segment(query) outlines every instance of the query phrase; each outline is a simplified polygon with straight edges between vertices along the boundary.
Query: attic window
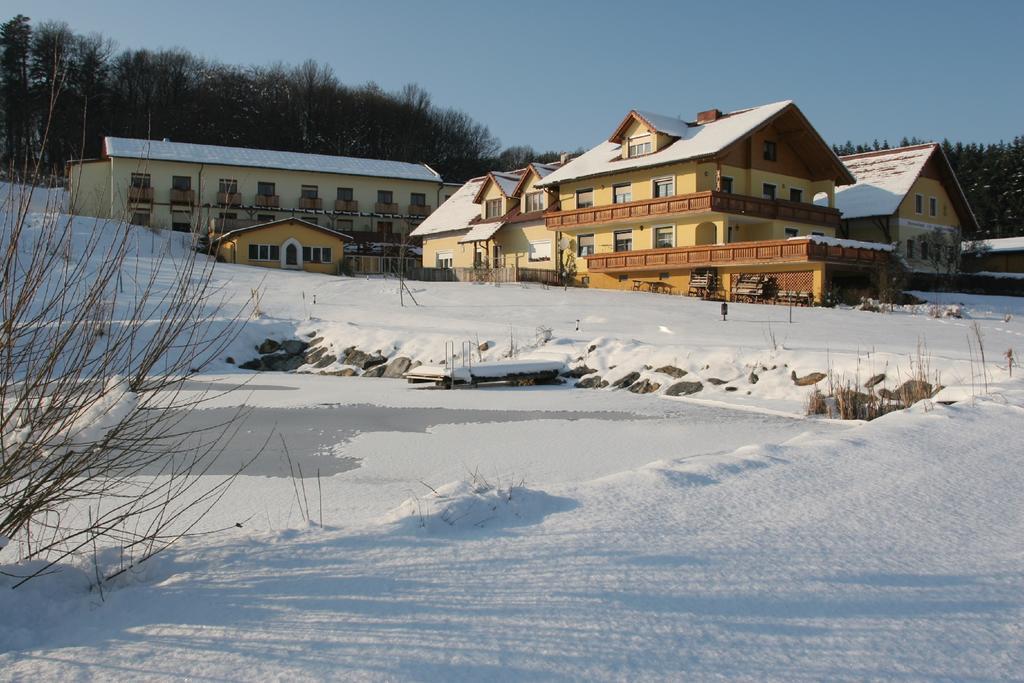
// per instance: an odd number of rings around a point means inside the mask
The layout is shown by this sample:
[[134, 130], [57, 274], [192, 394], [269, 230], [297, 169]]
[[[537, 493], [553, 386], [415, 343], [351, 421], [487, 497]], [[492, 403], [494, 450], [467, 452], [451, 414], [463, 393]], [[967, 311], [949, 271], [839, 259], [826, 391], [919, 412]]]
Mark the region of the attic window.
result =
[[652, 143], [649, 135], [642, 136], [630, 139], [628, 145], [628, 157], [632, 158], [649, 154], [652, 152]]
[[777, 161], [777, 147], [774, 141], [765, 140], [763, 144], [763, 159], [769, 161]]
[[486, 201], [485, 208], [485, 218], [496, 218], [502, 214], [501, 205], [502, 203], [500, 198], [496, 199], [491, 199]]

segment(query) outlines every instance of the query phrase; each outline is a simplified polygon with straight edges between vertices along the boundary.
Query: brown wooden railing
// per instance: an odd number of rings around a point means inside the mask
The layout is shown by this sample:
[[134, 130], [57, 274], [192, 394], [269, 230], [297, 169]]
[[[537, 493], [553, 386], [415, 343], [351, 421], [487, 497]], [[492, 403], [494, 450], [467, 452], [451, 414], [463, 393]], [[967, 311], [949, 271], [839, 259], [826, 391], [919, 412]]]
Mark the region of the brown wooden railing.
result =
[[400, 211], [397, 203], [383, 203], [379, 202], [375, 204], [374, 212], [381, 213], [396, 214]]
[[429, 216], [431, 212], [431, 207], [427, 205], [410, 204], [408, 207], [408, 215], [413, 216]]
[[225, 206], [240, 206], [242, 203], [242, 197], [241, 193], [235, 192], [217, 192], [217, 204]]
[[128, 200], [131, 202], [147, 202], [152, 203], [154, 195], [152, 187], [140, 187], [128, 186]]
[[322, 209], [322, 198], [316, 197], [299, 197], [298, 208], [310, 210], [318, 210]]
[[817, 261], [867, 265], [883, 263], [889, 259], [889, 252], [871, 249], [820, 244], [807, 239], [742, 242], [720, 245], [708, 245], [594, 254], [586, 257], [588, 270], [594, 272], [660, 270], [695, 267], [770, 264]]
[[193, 190], [189, 189], [182, 189], [172, 188], [170, 191], [170, 204], [178, 204], [193, 205], [195, 201], [195, 194]]
[[546, 226], [550, 229], [568, 229], [596, 224], [664, 216], [672, 214], [718, 212], [753, 216], [766, 219], [788, 220], [807, 224], [840, 227], [840, 213], [837, 209], [778, 199], [773, 200], [716, 191], [705, 191], [684, 195], [678, 195], [605, 206], [552, 212], [545, 215]]
[[254, 206], [261, 208], [278, 208], [280, 205], [279, 195], [264, 195], [256, 194], [254, 202]]
[[341, 199], [335, 201], [335, 211], [357, 212], [359, 209], [358, 201], [354, 200], [339, 200]]

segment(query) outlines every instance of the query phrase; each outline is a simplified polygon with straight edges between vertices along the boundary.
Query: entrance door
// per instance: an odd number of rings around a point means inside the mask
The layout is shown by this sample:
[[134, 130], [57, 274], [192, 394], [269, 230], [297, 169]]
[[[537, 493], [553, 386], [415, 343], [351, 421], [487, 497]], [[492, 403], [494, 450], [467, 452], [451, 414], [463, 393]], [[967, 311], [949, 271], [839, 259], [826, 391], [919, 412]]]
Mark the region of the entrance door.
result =
[[285, 262], [286, 266], [298, 266], [298, 256], [296, 244], [291, 243], [286, 246], [285, 255], [286, 259]]
[[502, 258], [503, 254], [501, 245], [495, 244], [493, 247], [493, 256], [492, 265], [495, 267], [500, 267], [504, 266]]

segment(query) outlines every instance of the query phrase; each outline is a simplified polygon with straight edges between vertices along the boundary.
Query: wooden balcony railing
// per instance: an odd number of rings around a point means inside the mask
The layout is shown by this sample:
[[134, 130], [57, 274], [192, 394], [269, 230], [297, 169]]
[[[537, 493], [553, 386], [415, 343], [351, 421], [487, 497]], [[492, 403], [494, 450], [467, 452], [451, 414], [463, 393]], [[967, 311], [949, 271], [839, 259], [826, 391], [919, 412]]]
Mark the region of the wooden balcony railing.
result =
[[375, 205], [374, 210], [376, 213], [380, 213], [395, 214], [399, 213], [399, 207], [397, 203], [385, 203], [377, 202]]
[[259, 208], [279, 208], [280, 204], [279, 195], [264, 195], [256, 194], [254, 201], [254, 205]]
[[717, 191], [706, 191], [690, 194], [672, 196], [605, 206], [545, 213], [546, 226], [550, 229], [569, 229], [599, 224], [665, 216], [673, 214], [718, 212], [752, 216], [769, 220], [775, 219], [836, 228], [840, 226], [840, 212], [836, 209], [809, 204], [776, 199], [772, 200]]
[[153, 188], [151, 187], [142, 187], [128, 186], [128, 198], [129, 202], [142, 203], [152, 203], [154, 195]]
[[824, 262], [863, 265], [881, 264], [889, 260], [889, 252], [865, 248], [836, 246], [816, 243], [809, 238], [805, 240], [784, 240], [741, 242], [722, 245], [706, 245], [595, 254], [587, 256], [587, 267], [590, 272], [627, 272], [660, 271], [677, 268], [709, 267], [741, 265], [766, 265], [799, 262]]
[[358, 211], [359, 202], [355, 200], [335, 200], [335, 211], [359, 212]]
[[413, 216], [429, 216], [431, 212], [431, 207], [427, 205], [410, 204], [408, 207], [408, 215]]
[[241, 206], [242, 202], [242, 197], [241, 193], [235, 192], [217, 192], [217, 204], [224, 206]]
[[322, 209], [322, 198], [316, 197], [299, 197], [298, 208], [310, 210], [318, 210]]
[[190, 189], [182, 189], [172, 188], [170, 191], [170, 204], [194, 205], [195, 201], [195, 192]]

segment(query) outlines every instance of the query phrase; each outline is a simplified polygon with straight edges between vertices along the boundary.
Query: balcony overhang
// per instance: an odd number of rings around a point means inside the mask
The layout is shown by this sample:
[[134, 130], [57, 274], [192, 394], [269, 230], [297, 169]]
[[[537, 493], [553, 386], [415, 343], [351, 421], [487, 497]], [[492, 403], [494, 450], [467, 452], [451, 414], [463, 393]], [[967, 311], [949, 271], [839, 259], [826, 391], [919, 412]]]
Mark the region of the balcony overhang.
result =
[[761, 219], [790, 221], [803, 224], [836, 228], [840, 227], [840, 212], [833, 208], [778, 199], [774, 200], [716, 191], [706, 191], [683, 195], [677, 195], [599, 207], [550, 212], [545, 214], [546, 228], [553, 230], [568, 230], [641, 219], [660, 218], [676, 215], [711, 213], [723, 213], [753, 217]]

